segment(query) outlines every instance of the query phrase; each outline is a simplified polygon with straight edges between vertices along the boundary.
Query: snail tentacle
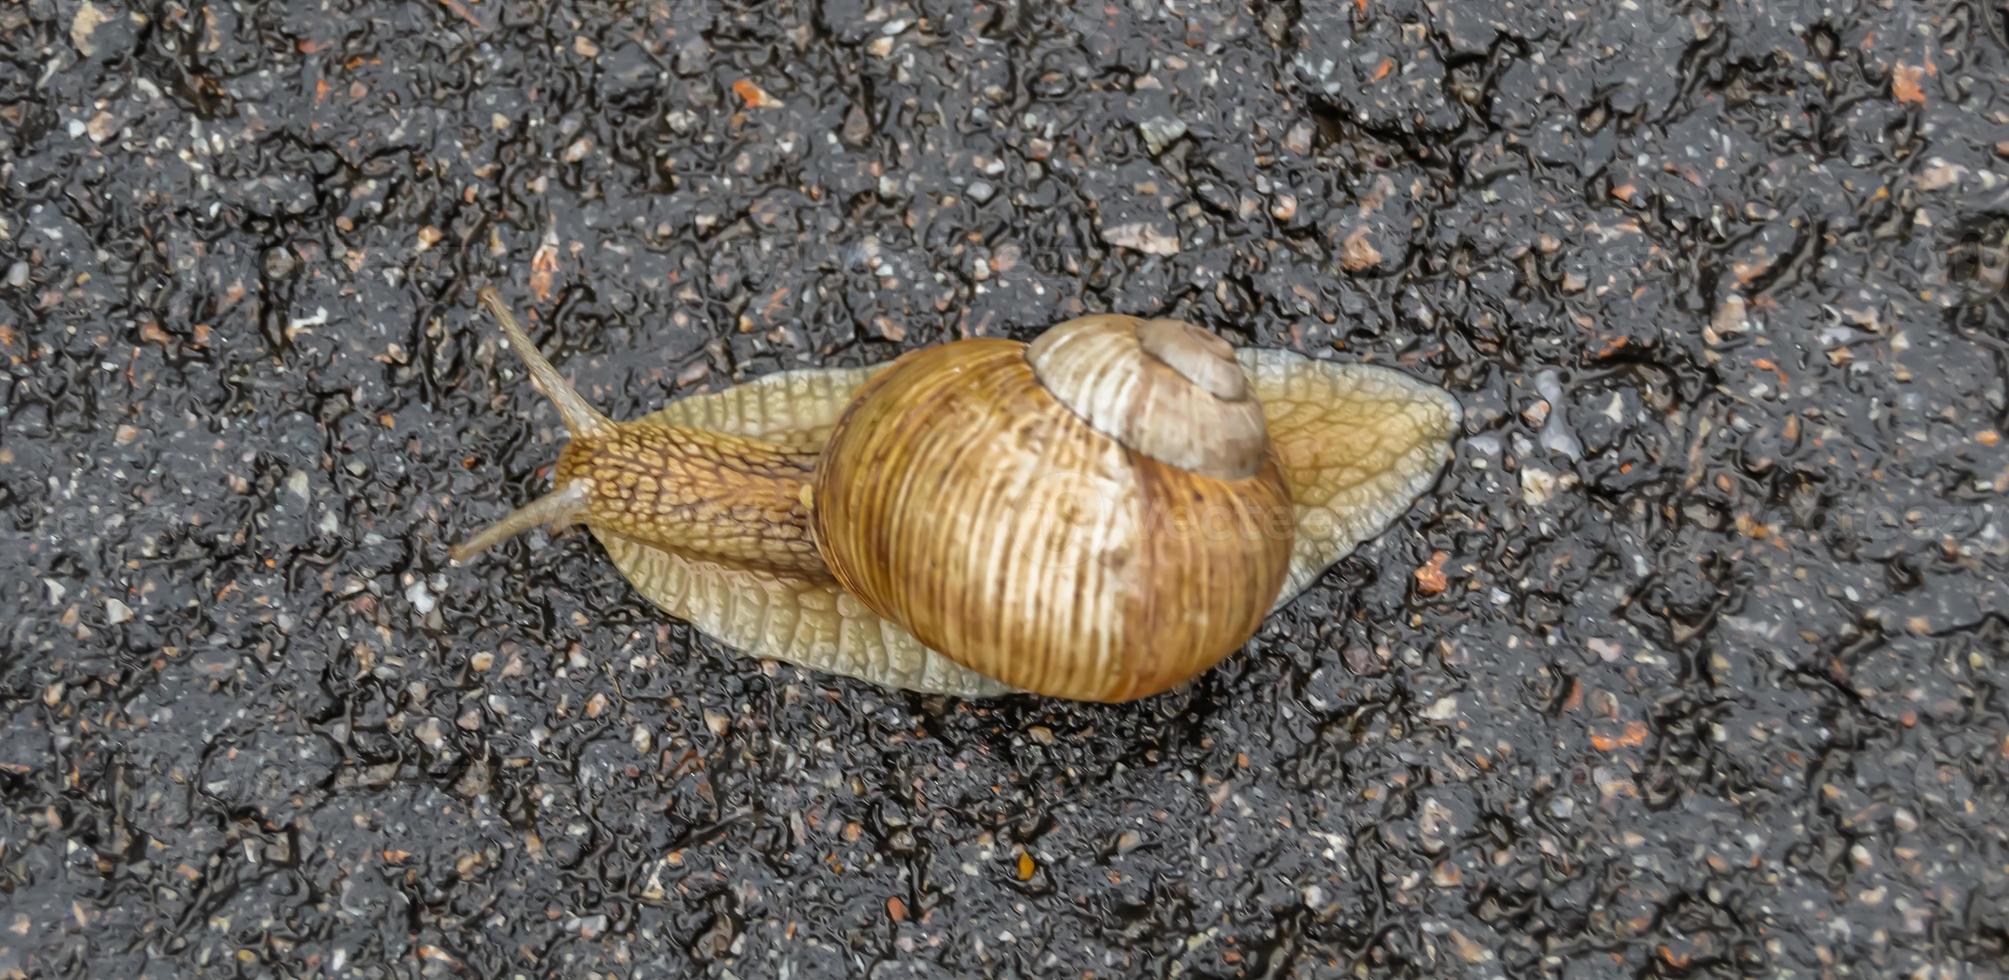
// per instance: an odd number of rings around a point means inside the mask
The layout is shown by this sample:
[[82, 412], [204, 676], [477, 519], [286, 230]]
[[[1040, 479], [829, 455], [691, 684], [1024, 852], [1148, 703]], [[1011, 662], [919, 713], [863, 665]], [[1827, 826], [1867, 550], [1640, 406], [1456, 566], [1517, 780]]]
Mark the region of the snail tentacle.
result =
[[493, 287], [484, 287], [478, 293], [478, 298], [498, 322], [506, 337], [525, 365], [536, 385], [555, 406], [573, 438], [612, 431], [614, 423], [587, 402], [541, 353], [518, 323], [508, 307]]
[[450, 550], [449, 555], [454, 563], [463, 563], [499, 543], [537, 526], [560, 527], [580, 523], [586, 516], [595, 488], [590, 480], [579, 480], [567, 484], [517, 509]]
[[602, 533], [721, 566], [794, 574], [815, 581], [830, 577], [811, 537], [809, 483], [816, 455], [758, 439], [695, 427], [666, 425], [648, 418], [616, 423], [592, 408], [538, 351], [494, 289], [484, 287], [478, 295], [524, 361], [534, 381], [556, 405], [572, 437], [561, 451], [553, 480], [557, 488], [453, 549], [451, 557], [458, 562], [533, 526], [583, 524]]

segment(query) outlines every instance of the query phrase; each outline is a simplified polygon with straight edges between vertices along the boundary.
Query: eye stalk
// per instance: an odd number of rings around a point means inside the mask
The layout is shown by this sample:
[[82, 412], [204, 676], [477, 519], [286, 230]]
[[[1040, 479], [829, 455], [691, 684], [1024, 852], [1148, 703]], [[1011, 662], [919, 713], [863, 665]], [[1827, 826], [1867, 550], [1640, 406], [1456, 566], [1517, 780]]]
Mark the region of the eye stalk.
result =
[[[614, 423], [590, 405], [539, 351], [495, 289], [483, 286], [478, 295], [531, 375], [533, 383], [555, 405], [568, 431], [575, 440], [606, 435], [614, 430]], [[456, 563], [464, 563], [507, 539], [539, 526], [558, 528], [580, 523], [586, 515], [593, 488], [587, 481], [565, 484], [513, 512], [449, 550], [449, 557]]]
[[809, 481], [816, 456], [756, 439], [694, 427], [668, 426], [647, 418], [615, 423], [589, 405], [538, 351], [494, 290], [484, 288], [479, 296], [524, 362], [534, 382], [555, 405], [572, 438], [559, 455], [553, 489], [450, 550], [452, 561], [461, 562], [536, 526], [559, 527], [578, 524], [686, 558], [751, 571], [791, 574], [812, 581], [828, 581], [829, 574], [816, 550], [809, 527]]

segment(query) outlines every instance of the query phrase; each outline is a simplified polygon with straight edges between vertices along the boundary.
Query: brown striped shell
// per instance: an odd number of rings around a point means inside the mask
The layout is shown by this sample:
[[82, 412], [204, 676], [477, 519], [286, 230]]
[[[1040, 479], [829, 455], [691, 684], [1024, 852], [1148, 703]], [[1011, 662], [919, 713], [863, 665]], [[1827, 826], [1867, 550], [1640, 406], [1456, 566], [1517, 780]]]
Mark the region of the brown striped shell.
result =
[[1232, 348], [1209, 333], [1176, 321], [1097, 315], [1057, 325], [1030, 346], [1003, 340], [972, 340], [909, 353], [867, 383], [839, 421], [819, 462], [812, 491], [817, 548], [840, 583], [874, 611], [956, 662], [1014, 688], [1060, 697], [1118, 702], [1167, 690], [1212, 666], [1248, 640], [1276, 599], [1290, 569], [1295, 519], [1292, 502], [1264, 429], [1264, 417]]

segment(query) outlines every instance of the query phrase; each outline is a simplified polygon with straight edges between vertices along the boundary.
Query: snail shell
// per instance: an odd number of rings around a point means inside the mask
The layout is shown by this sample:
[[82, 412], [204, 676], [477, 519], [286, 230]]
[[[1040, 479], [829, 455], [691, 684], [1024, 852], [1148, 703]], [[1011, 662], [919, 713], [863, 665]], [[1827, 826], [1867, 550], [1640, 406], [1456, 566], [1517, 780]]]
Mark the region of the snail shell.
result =
[[[613, 424], [591, 410], [537, 354], [492, 294], [484, 295], [540, 385], [558, 405], [574, 438], [561, 455], [557, 488], [454, 551], [458, 560], [534, 524], [586, 523], [633, 586], [662, 608], [737, 650], [896, 687], [968, 696], [1024, 691], [1101, 701], [1141, 697], [1180, 683], [1241, 646], [1263, 619], [1360, 542], [1380, 532], [1436, 478], [1460, 414], [1449, 394], [1388, 369], [1318, 362], [1285, 351], [1234, 350], [1213, 335], [1177, 321], [1091, 316], [1056, 326], [1030, 344], [973, 339], [912, 352], [886, 366], [784, 372], [714, 393], [683, 398], [643, 418]], [[735, 502], [729, 525], [661, 530], [661, 520], [683, 520], [721, 499]], [[642, 484], [700, 488], [642, 492]]]
[[1294, 528], [1289, 492], [1268, 452], [1263, 416], [1228, 345], [1184, 323], [1103, 316], [1063, 323], [1028, 346], [1005, 340], [973, 340], [909, 353], [863, 388], [834, 431], [816, 473], [814, 523], [818, 548], [841, 584], [876, 612], [971, 670], [1027, 692], [1113, 702], [1158, 693], [1210, 667], [1253, 635], [1285, 579]]

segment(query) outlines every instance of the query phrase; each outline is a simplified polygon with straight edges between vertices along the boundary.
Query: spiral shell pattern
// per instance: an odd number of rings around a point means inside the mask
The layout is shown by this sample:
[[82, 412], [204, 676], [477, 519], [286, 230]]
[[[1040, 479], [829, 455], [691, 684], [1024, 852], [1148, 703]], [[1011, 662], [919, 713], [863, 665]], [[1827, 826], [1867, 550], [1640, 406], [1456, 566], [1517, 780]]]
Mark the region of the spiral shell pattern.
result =
[[[813, 518], [819, 551], [844, 588], [951, 660], [1013, 687], [1050, 696], [1117, 702], [1164, 691], [1202, 672], [1248, 641], [1283, 586], [1293, 548], [1293, 504], [1262, 434], [1262, 407], [1250, 397], [1232, 349], [1182, 323], [1174, 330], [1123, 317], [1099, 317], [1086, 329], [1063, 323], [1061, 341], [1031, 347], [1004, 340], [973, 340], [909, 353], [867, 384], [839, 422], [815, 475]], [[1235, 431], [1179, 433], [1180, 426], [1225, 426]]]

